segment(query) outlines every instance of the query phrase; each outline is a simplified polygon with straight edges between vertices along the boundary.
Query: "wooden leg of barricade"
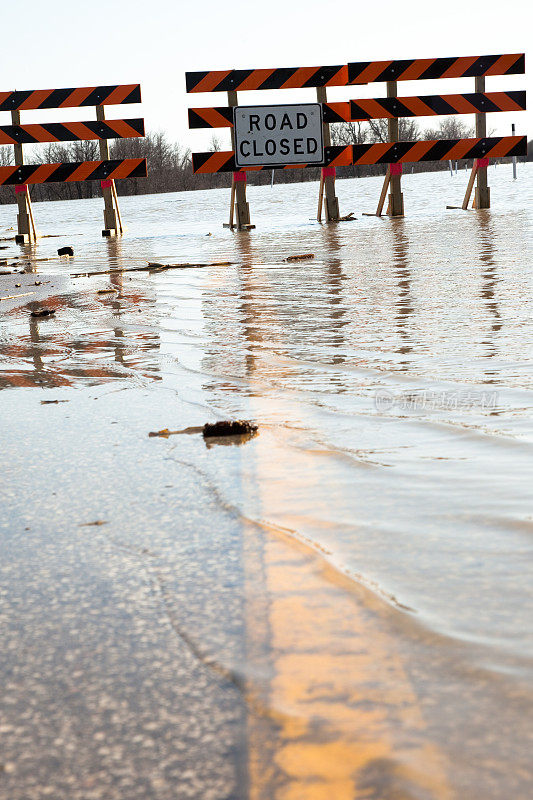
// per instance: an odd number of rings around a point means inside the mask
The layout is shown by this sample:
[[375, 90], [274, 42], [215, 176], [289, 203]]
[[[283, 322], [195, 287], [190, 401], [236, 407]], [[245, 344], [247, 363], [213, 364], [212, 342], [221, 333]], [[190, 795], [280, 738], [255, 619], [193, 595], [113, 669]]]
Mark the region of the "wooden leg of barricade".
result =
[[28, 244], [36, 241], [37, 237], [29, 192], [29, 188], [25, 185], [15, 186], [16, 199], [18, 208], [17, 221], [17, 233], [14, 241], [18, 244]]
[[401, 163], [393, 163], [389, 165], [390, 181], [390, 191], [387, 211], [387, 215], [392, 216], [404, 216], [403, 195], [401, 191], [401, 178], [403, 171], [403, 167]]
[[[478, 159], [477, 180], [477, 185], [475, 193], [475, 205], [476, 209], [485, 209], [490, 208], [490, 190], [488, 186], [487, 172], [488, 162], [488, 158]], [[483, 138], [487, 136], [486, 113], [476, 114], [476, 138]], [[485, 76], [475, 77], [475, 92], [485, 92]]]
[[[323, 167], [321, 174], [321, 190], [324, 195], [325, 192], [325, 214], [326, 222], [336, 222], [340, 220], [339, 204], [335, 192], [335, 167]], [[331, 147], [331, 137], [329, 123], [323, 123], [323, 141], [324, 147]], [[322, 103], [327, 103], [327, 91], [325, 87], [317, 87], [317, 102]], [[321, 207], [320, 199], [319, 206]]]
[[[256, 227], [250, 223], [250, 216], [249, 205], [246, 198], [246, 172], [243, 171], [233, 172], [231, 201], [230, 222], [229, 226], [223, 226], [233, 228], [233, 212], [234, 204], [236, 207], [236, 227], [239, 229], [245, 229], [249, 230]], [[228, 105], [235, 108], [238, 104], [237, 91], [228, 91]], [[232, 148], [235, 152], [235, 137], [233, 128], [231, 128], [231, 136]]]
[[463, 210], [467, 210], [474, 185], [478, 169], [478, 160], [475, 160], [469, 180], [467, 186], [463, 202], [461, 207]]
[[115, 207], [118, 223], [118, 229], [120, 234], [123, 235], [123, 227], [121, 217], [118, 200], [118, 197], [114, 180], [111, 180], [111, 185], [112, 193], [115, 205]]
[[317, 214], [317, 221], [320, 222], [322, 221], [322, 214], [324, 191], [324, 180], [323, 171], [322, 169], [320, 174], [319, 193]]
[[[250, 223], [250, 218], [249, 205], [246, 200], [246, 171], [238, 171], [233, 173], [230, 198], [230, 208], [229, 223], [224, 223], [223, 227], [250, 230], [256, 227]], [[236, 211], [236, 223], [234, 222], [235, 218]]]
[[[112, 184], [112, 180], [102, 180], [101, 185], [104, 202], [104, 228], [102, 231], [102, 236], [115, 236], [119, 231], [119, 227], [117, 221], [117, 216], [115, 210]], [[99, 140], [99, 151], [101, 160], [110, 160], [108, 140]], [[105, 107], [102, 105], [96, 105], [96, 116], [98, 121], [105, 121]]]
[[[15, 238], [16, 244], [26, 244], [36, 240], [36, 235], [28, 186], [23, 184], [15, 188], [18, 209], [17, 222], [17, 233]], [[23, 147], [22, 144], [14, 144], [14, 160], [16, 165], [24, 165]], [[20, 125], [20, 111], [11, 111], [12, 125]]]
[[326, 222], [339, 222], [340, 216], [338, 200], [335, 194], [335, 178], [336, 172], [335, 167], [328, 166], [321, 169], [322, 195], [325, 200], [324, 204], [325, 210], [325, 216]]
[[[487, 166], [478, 167], [477, 176], [477, 186], [475, 192], [475, 209], [486, 209], [490, 208], [490, 189], [487, 184]], [[488, 159], [482, 159], [488, 161]]]
[[[391, 216], [404, 216], [403, 195], [401, 191], [401, 181], [402, 169], [401, 164], [391, 164], [389, 169], [390, 173], [390, 183], [389, 206], [387, 213]], [[388, 134], [389, 142], [397, 142], [399, 139], [399, 122], [397, 118], [388, 119]], [[397, 97], [397, 81], [387, 81], [387, 97]]]
[[235, 181], [232, 175], [232, 180], [230, 198], [230, 206], [229, 223], [228, 227], [233, 230], [234, 224], [235, 198]]
[[26, 200], [27, 212], [30, 219], [31, 224], [31, 228], [33, 236], [33, 240], [36, 241], [37, 239], [37, 235], [33, 213], [33, 210], [31, 202], [30, 194], [28, 185], [26, 187]]
[[233, 174], [233, 180], [235, 187], [237, 229], [250, 229], [254, 227], [250, 222], [250, 216], [249, 205], [246, 198], [246, 192], [247, 178], [245, 170]]
[[101, 183], [102, 194], [104, 198], [104, 225], [106, 226], [102, 231], [102, 235], [106, 237], [111, 237], [123, 233], [123, 228], [118, 203], [118, 198], [113, 180], [109, 179], [103, 179]]
[[324, 172], [328, 171], [324, 178], [326, 218], [327, 222], [335, 222], [339, 221], [340, 216], [338, 199], [335, 194], [335, 167], [327, 167], [323, 168]]
[[[376, 216], [381, 216], [382, 214], [385, 201], [390, 183], [391, 176], [390, 165], [389, 165], [384, 181], [376, 212]], [[387, 207], [387, 214], [389, 210]]]
[[[391, 176], [390, 164], [387, 169], [379, 199], [377, 208], [375, 213], [369, 212], [363, 212], [363, 216], [376, 216], [381, 217], [383, 213], [383, 209], [387, 196], [387, 192], [389, 188]], [[386, 213], [388, 216], [390, 209], [390, 199], [389, 201]]]

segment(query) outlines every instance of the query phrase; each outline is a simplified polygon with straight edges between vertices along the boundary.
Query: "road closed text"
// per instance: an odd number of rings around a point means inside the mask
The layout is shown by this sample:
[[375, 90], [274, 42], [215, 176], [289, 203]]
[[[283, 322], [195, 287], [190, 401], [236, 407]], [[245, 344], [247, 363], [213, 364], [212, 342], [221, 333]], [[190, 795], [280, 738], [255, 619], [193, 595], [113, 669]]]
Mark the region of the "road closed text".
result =
[[236, 107], [234, 112], [235, 152], [236, 165], [240, 168], [248, 166], [278, 166], [309, 163], [321, 164], [323, 159], [322, 114], [320, 104], [300, 104], [300, 105]]

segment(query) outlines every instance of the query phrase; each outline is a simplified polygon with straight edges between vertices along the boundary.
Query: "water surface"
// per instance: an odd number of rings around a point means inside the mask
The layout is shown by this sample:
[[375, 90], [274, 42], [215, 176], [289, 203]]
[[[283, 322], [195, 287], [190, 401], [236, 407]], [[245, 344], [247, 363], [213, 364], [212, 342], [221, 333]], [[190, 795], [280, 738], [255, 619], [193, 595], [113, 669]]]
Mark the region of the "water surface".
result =
[[[527, 798], [531, 795], [531, 536], [532, 532], [531, 165], [522, 165], [515, 183], [508, 164], [489, 168], [493, 209], [479, 212], [446, 211], [446, 203], [460, 204], [467, 173], [404, 176], [405, 219], [363, 217], [378, 201], [380, 178], [338, 181], [341, 212], [355, 211], [357, 221], [326, 226], [315, 223], [316, 184], [248, 188], [255, 231], [232, 234], [221, 227], [228, 213], [228, 190], [124, 198], [120, 206], [128, 230], [121, 240], [101, 239], [101, 200], [35, 204], [36, 226], [51, 237], [24, 251], [6, 240], [6, 259], [18, 254], [27, 274], [1, 277], [1, 297], [34, 290], [28, 301], [2, 301], [0, 348], [4, 458], [2, 572], [6, 697], [0, 798], [68, 793], [80, 797], [316, 799]], [[149, 439], [150, 430], [181, 429], [228, 416], [255, 419], [260, 433], [248, 442], [207, 446], [198, 434]], [[229, 265], [106, 275], [104, 270], [144, 266], [148, 262], [233, 262]], [[42, 297], [57, 309], [53, 319], [35, 320], [27, 310]], [[8, 238], [16, 209], [3, 206], [0, 221]], [[54, 254], [63, 243], [74, 246], [75, 258], [61, 261]], [[314, 253], [310, 261], [286, 262], [288, 255]]]

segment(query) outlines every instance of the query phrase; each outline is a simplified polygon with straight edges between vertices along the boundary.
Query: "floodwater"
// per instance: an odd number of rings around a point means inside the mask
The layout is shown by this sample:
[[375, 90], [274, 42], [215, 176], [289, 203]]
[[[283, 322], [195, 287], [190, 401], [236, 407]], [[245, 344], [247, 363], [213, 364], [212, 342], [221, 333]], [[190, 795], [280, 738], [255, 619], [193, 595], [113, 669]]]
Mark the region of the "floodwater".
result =
[[[354, 212], [358, 220], [328, 226], [315, 223], [317, 184], [248, 188], [254, 231], [233, 234], [221, 227], [228, 214], [229, 190], [126, 198], [120, 204], [127, 232], [120, 240], [101, 239], [102, 200], [35, 204], [36, 225], [48, 237], [26, 251], [5, 240], [4, 258], [19, 255], [26, 274], [0, 276], [0, 298], [35, 293], [0, 301], [0, 384], [2, 463], [0, 542], [0, 800], [55, 798], [133, 800], [526, 800], [532, 793], [531, 679], [533, 654], [531, 573], [533, 423], [531, 232], [533, 165], [527, 164], [513, 183], [510, 164], [490, 167], [491, 211], [446, 210], [446, 203], [460, 205], [467, 173], [404, 176], [405, 219], [363, 217], [377, 205], [381, 179], [343, 180], [336, 185], [342, 213]], [[150, 431], [178, 431], [227, 417], [255, 420], [260, 432], [248, 441], [207, 442], [195, 432], [149, 438]], [[103, 272], [145, 265], [147, 261], [232, 264], [146, 272]], [[5, 237], [13, 236], [16, 208], [2, 206], [0, 220]], [[29, 316], [35, 304], [57, 309], [50, 319]], [[71, 244], [76, 256], [58, 260], [57, 247]], [[313, 253], [314, 259], [287, 263], [287, 256]]]

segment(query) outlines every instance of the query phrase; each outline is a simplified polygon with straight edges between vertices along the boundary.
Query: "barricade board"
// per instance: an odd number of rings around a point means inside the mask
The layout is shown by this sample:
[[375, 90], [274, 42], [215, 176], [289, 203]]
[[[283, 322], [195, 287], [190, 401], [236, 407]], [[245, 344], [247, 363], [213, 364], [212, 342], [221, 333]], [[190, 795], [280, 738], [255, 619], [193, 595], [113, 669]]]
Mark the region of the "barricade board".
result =
[[144, 120], [140, 119], [94, 121], [13, 125], [0, 126], [0, 145], [13, 144], [31, 144], [35, 143], [98, 140], [145, 137]]
[[[327, 123], [338, 123], [353, 121], [362, 121], [371, 119], [483, 113], [490, 113], [526, 110], [526, 91], [513, 91], [508, 92], [464, 93], [460, 94], [417, 96], [393, 98], [360, 99], [341, 102], [329, 102], [323, 104], [323, 120]], [[234, 108], [229, 107], [189, 108], [189, 128], [194, 129], [233, 127]]]
[[371, 62], [352, 62], [347, 65], [261, 69], [244, 69], [191, 72], [186, 72], [186, 92], [191, 93], [243, 91], [340, 86], [378, 82], [410, 80], [421, 80], [498, 75], [521, 74], [525, 72], [525, 58], [523, 54], [516, 54], [381, 61]]
[[0, 92], [0, 111], [51, 109], [102, 105], [111, 105], [135, 103], [141, 103], [141, 92], [139, 83], [129, 85], [118, 85], [42, 90]]
[[[403, 163], [424, 161], [457, 160], [490, 157], [522, 156], [527, 154], [527, 136], [510, 136], [508, 137], [491, 137], [445, 140], [432, 140], [408, 142], [381, 143], [325, 147], [324, 166], [340, 166]], [[207, 174], [219, 172], [233, 172], [236, 168], [234, 152], [218, 152], [193, 153], [193, 171], [197, 174]], [[282, 167], [286, 169], [302, 168], [313, 165], [306, 163]], [[245, 168], [252, 171], [268, 168], [261, 166], [254, 166]]]
[[147, 177], [147, 165], [145, 157], [135, 159], [107, 160], [61, 163], [52, 163], [37, 165], [17, 165], [0, 167], [0, 185], [35, 184], [54, 182], [68, 182], [107, 179], [111, 180], [138, 177]]
[[451, 57], [423, 59], [368, 62], [352, 62], [348, 64], [348, 81], [350, 85], [377, 82], [384, 82], [410, 80], [431, 80], [445, 78], [476, 77], [498, 75], [521, 74], [525, 72], [525, 57], [523, 53], [517, 54]]

